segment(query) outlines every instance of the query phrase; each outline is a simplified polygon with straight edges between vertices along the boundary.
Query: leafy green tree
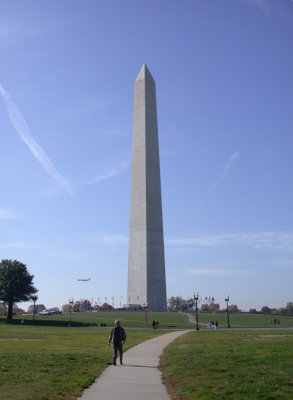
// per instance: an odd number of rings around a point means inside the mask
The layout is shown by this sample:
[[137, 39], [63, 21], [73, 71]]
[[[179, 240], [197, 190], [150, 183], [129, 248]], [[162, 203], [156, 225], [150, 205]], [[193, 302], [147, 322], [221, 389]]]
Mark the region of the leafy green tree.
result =
[[229, 311], [232, 312], [240, 312], [240, 310], [239, 310], [237, 305], [229, 305]]
[[182, 309], [182, 304], [183, 298], [182, 300], [181, 296], [173, 297], [174, 296], [170, 297], [168, 301], [169, 303], [168, 309], [172, 311], [178, 311]]
[[200, 311], [203, 312], [209, 312], [210, 310], [209, 304], [205, 303], [203, 303], [200, 308]]
[[27, 301], [31, 300], [31, 295], [35, 294], [38, 290], [34, 287], [33, 282], [34, 276], [29, 274], [26, 265], [16, 260], [12, 261], [13, 260], [3, 259], [0, 264], [0, 300], [6, 302], [8, 306], [8, 310], [7, 319], [8, 321], [12, 320], [13, 316], [13, 304], [18, 302]]
[[168, 300], [168, 310], [171, 311], [190, 311], [194, 306], [195, 302], [193, 298], [190, 298], [184, 299], [180, 296], [176, 296], [178, 297], [170, 297]]
[[263, 306], [261, 309], [261, 312], [264, 313], [271, 313], [272, 310], [267, 306]]
[[220, 310], [220, 304], [218, 303], [210, 302], [209, 304], [207, 303], [203, 303], [200, 308], [200, 311], [205, 312], [219, 312]]
[[105, 302], [104, 304], [100, 306], [100, 309], [103, 310], [112, 310], [113, 308], [111, 305]]
[[183, 299], [182, 299], [180, 307], [181, 311], [188, 311], [189, 309], [189, 305], [187, 301]]
[[190, 298], [186, 300], [187, 306], [188, 304], [188, 309], [189, 311], [192, 310], [195, 305], [195, 300], [192, 298]]

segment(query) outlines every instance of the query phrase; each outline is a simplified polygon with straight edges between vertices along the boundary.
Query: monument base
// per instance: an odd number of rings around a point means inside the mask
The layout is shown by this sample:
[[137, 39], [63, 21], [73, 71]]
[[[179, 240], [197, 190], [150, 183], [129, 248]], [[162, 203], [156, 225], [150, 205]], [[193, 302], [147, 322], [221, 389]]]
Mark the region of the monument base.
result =
[[142, 305], [138, 304], [125, 304], [124, 303], [123, 308], [130, 310], [142, 310], [145, 308]]

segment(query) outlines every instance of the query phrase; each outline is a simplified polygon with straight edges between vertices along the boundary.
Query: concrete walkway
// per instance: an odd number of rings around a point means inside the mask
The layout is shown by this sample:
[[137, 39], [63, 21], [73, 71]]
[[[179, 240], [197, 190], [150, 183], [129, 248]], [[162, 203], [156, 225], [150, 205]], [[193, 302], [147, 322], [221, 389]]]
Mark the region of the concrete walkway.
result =
[[84, 392], [80, 399], [85, 400], [142, 400], [170, 400], [165, 387], [162, 383], [160, 370], [158, 369], [160, 356], [166, 346], [175, 339], [190, 331], [175, 331], [146, 341], [130, 349], [124, 353], [123, 364], [121, 367], [118, 360], [117, 366], [110, 366], [106, 368], [99, 378], [87, 389]]

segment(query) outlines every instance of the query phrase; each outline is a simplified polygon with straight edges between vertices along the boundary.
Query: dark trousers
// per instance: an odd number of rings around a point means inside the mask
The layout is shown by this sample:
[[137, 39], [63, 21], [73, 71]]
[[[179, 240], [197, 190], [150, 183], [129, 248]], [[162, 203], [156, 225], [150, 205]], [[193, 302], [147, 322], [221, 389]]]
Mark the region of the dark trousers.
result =
[[123, 347], [122, 343], [113, 343], [113, 363], [116, 364], [117, 355], [117, 351], [119, 351], [120, 360], [120, 364], [122, 364], [123, 351]]

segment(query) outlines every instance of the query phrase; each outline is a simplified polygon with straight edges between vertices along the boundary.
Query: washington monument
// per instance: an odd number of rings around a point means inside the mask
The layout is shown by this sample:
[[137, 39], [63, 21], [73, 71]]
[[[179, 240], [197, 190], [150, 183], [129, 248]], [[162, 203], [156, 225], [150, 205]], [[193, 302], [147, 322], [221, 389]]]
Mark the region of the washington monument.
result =
[[155, 81], [144, 63], [135, 81], [134, 93], [133, 132], [132, 155], [131, 197], [130, 214], [129, 249], [128, 274], [128, 287], [127, 302], [129, 306], [134, 305], [148, 306], [151, 311], [166, 311], [167, 306], [163, 228], [160, 171], [158, 136]]

